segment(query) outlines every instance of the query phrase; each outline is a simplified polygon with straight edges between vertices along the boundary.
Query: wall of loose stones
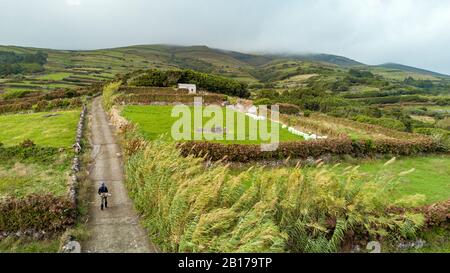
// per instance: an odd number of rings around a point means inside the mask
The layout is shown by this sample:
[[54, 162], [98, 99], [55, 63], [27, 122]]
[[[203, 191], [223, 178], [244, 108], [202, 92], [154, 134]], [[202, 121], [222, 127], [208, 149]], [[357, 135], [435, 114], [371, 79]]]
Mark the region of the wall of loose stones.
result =
[[75, 154], [72, 163], [71, 171], [72, 171], [70, 179], [68, 194], [69, 200], [75, 207], [77, 203], [78, 178], [77, 174], [80, 172], [81, 166], [80, 160], [80, 156], [83, 150], [83, 145], [82, 140], [84, 132], [85, 124], [85, 117], [87, 113], [87, 109], [86, 105], [83, 105], [82, 110], [80, 114], [80, 118], [77, 127], [75, 142], [73, 146]]
[[[77, 196], [79, 185], [79, 180], [78, 175], [81, 169], [80, 157], [83, 151], [83, 137], [85, 126], [85, 118], [87, 114], [87, 109], [86, 105], [83, 105], [79, 121], [77, 127], [75, 142], [73, 146], [75, 154], [72, 163], [71, 171], [72, 171], [69, 181], [68, 197], [71, 204], [75, 209], [77, 206]], [[79, 243], [75, 241], [69, 236], [64, 235], [62, 239], [62, 247], [60, 248], [60, 252], [65, 253], [77, 253], [81, 252], [81, 248]]]

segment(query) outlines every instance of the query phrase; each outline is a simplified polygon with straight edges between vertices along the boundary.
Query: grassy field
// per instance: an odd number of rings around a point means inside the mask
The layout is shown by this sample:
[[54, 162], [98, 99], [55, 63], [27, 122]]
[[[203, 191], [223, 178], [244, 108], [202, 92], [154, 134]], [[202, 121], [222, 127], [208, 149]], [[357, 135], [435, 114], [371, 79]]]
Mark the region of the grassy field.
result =
[[[172, 125], [179, 119], [175, 117], [171, 117], [172, 106], [126, 106], [122, 112], [122, 115], [129, 120], [134, 122], [139, 125], [140, 130], [147, 139], [152, 140], [159, 138], [164, 133], [167, 138], [171, 139], [170, 134]], [[238, 144], [256, 144], [264, 142], [258, 136], [258, 140], [250, 140], [249, 133], [249, 118], [245, 114], [236, 112], [235, 121], [237, 115], [245, 116], [245, 121], [246, 126], [245, 135], [245, 140], [237, 140], [234, 141], [226, 140], [224, 132], [224, 140], [217, 140], [217, 142], [231, 144], [231, 143]], [[280, 137], [280, 141], [291, 141], [302, 140], [301, 136], [297, 136], [284, 129], [279, 124], [273, 123], [269, 127], [269, 132], [272, 126], [279, 126]], [[192, 125], [190, 129], [192, 138], [197, 129], [194, 126], [192, 121]], [[232, 131], [236, 139], [237, 139], [236, 125]], [[203, 118], [203, 125], [205, 125], [209, 118]], [[225, 119], [222, 128], [226, 128]], [[193, 121], [193, 115], [191, 115], [192, 119]]]
[[[354, 159], [354, 162], [342, 162], [335, 169], [337, 174], [342, 173], [346, 168], [359, 166], [358, 170], [363, 174], [362, 181], [367, 181], [373, 178], [382, 177], [388, 177], [392, 178], [397, 177], [401, 173], [416, 169], [412, 172], [399, 178], [398, 195], [392, 197], [393, 200], [403, 196], [419, 194], [423, 194], [425, 198], [420, 204], [429, 204], [450, 199], [450, 169], [447, 167], [450, 166], [450, 155], [432, 155], [434, 156], [414, 157], [397, 158], [394, 163], [384, 166], [388, 159], [380, 160], [365, 160], [361, 162]], [[251, 165], [245, 164], [233, 166], [232, 173], [237, 175], [247, 170]], [[305, 173], [315, 169], [314, 167], [302, 167]], [[271, 172], [274, 168], [268, 167], [265, 171]], [[247, 184], [243, 187], [248, 188], [252, 184]], [[286, 167], [278, 167], [282, 169]]]
[[63, 79], [72, 75], [71, 73], [61, 72], [55, 72], [57, 73], [52, 73], [40, 76], [39, 76], [35, 79], [46, 80], [53, 80], [58, 81], [63, 80]]
[[[2, 130], [0, 130], [0, 142], [6, 145], [16, 145], [27, 139], [31, 139], [35, 144], [43, 146], [59, 147], [70, 148], [75, 138], [77, 124], [79, 120], [79, 110], [71, 110], [73, 111], [44, 112], [29, 114], [22, 114], [0, 115], [0, 122]], [[49, 115], [56, 115], [54, 116], [47, 116]]]
[[52, 194], [56, 196], [61, 196], [65, 194], [67, 190], [67, 182], [70, 166], [70, 155], [65, 153], [55, 157], [54, 162], [48, 163], [43, 163], [38, 160], [34, 160], [34, 162], [21, 163], [16, 161], [4, 162], [0, 163], [0, 197], [10, 196], [21, 197], [31, 194]]
[[0, 241], [0, 253], [57, 253], [59, 249], [60, 242], [59, 238], [54, 239], [50, 239], [39, 241], [20, 239], [16, 239], [8, 238]]
[[[360, 170], [370, 176], [379, 175], [385, 175], [392, 176], [408, 170], [415, 169], [412, 173], [400, 178], [400, 195], [424, 194], [426, 198], [425, 202], [427, 204], [450, 199], [450, 156], [446, 155], [438, 155], [436, 156], [412, 157], [399, 158], [392, 164], [385, 166], [386, 160], [363, 161], [359, 164]], [[348, 164], [343, 164], [342, 167], [351, 166]]]

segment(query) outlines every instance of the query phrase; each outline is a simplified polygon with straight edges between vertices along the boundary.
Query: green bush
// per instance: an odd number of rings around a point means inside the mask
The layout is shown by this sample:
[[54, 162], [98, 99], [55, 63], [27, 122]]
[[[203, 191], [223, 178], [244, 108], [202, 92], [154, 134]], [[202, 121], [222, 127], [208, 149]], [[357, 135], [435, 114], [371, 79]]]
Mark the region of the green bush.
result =
[[433, 137], [436, 141], [440, 143], [448, 149], [450, 150], [450, 131], [445, 130], [437, 128], [415, 128], [413, 132], [426, 135]]
[[25, 90], [22, 90], [18, 91], [9, 91], [1, 95], [1, 99], [2, 98], [5, 100], [15, 99], [22, 98], [29, 94], [33, 92], [34, 91]]
[[8, 161], [13, 159], [20, 161], [27, 161], [48, 163], [53, 162], [60, 153], [58, 148], [50, 147], [43, 147], [34, 145], [33, 141], [27, 140], [29, 141], [24, 141], [21, 145], [13, 146], [4, 146], [0, 145], [0, 161]]
[[403, 96], [395, 96], [375, 97], [359, 99], [357, 100], [360, 102], [366, 104], [393, 104], [397, 103], [416, 102], [427, 102], [430, 100], [428, 97], [417, 95], [405, 95]]
[[279, 112], [283, 114], [294, 115], [296, 115], [300, 113], [300, 107], [296, 105], [292, 104], [284, 103], [277, 103], [279, 104], [275, 104], [279, 107]]
[[271, 100], [267, 98], [261, 98], [263, 99], [258, 99], [253, 102], [253, 104], [258, 106], [262, 105], [269, 106], [272, 104]]
[[374, 118], [362, 115], [357, 116], [352, 119], [358, 122], [373, 124], [373, 125], [377, 125], [396, 130], [401, 131], [405, 131], [406, 127], [405, 126], [401, 121], [394, 119], [384, 117], [382, 118]]

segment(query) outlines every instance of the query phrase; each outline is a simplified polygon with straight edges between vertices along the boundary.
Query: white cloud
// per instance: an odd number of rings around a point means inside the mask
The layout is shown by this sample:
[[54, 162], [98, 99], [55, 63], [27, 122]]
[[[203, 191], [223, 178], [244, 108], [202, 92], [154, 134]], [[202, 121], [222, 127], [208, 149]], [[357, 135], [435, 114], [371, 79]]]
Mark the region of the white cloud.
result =
[[79, 0], [66, 0], [66, 4], [69, 6], [77, 6], [81, 5], [81, 1]]
[[370, 64], [394, 62], [450, 73], [450, 33], [448, 29], [450, 22], [450, 0], [259, 0], [74, 0], [0, 0], [3, 14], [0, 18], [0, 26], [0, 44], [11, 44], [70, 49], [88, 49], [121, 46], [136, 44], [167, 43], [187, 45], [201, 44], [219, 48], [250, 52], [320, 52], [343, 55]]

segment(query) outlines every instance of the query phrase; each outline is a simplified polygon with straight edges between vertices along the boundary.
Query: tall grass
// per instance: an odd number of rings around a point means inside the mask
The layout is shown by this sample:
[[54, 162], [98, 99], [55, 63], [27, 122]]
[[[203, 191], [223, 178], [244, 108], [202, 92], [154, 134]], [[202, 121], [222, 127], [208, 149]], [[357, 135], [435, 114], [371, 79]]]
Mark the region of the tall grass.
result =
[[414, 236], [415, 232], [423, 223], [423, 215], [414, 213], [388, 213], [388, 208], [393, 205], [400, 206], [413, 206], [415, 197], [400, 200], [395, 204], [391, 204], [391, 193], [395, 191], [396, 177], [377, 177], [370, 181], [364, 181], [356, 168], [346, 170], [339, 172], [323, 166], [307, 172], [299, 168], [287, 169], [280, 169], [268, 172], [260, 168], [251, 168], [237, 175], [231, 174], [229, 166], [218, 163], [207, 168], [202, 159], [190, 157], [182, 157], [175, 144], [160, 140], [147, 142], [129, 127], [125, 134], [124, 149], [126, 156], [126, 184], [138, 210], [142, 215], [152, 241], [158, 244], [163, 251], [176, 252], [337, 252], [346, 240], [357, 235], [366, 238], [381, 238], [394, 239]]
[[108, 84], [104, 86], [103, 91], [103, 106], [107, 112], [108, 111], [112, 108], [112, 107], [114, 104], [116, 97], [117, 99], [118, 94], [115, 93], [118, 91], [121, 84], [121, 81], [117, 81], [119, 82], [113, 82]]

